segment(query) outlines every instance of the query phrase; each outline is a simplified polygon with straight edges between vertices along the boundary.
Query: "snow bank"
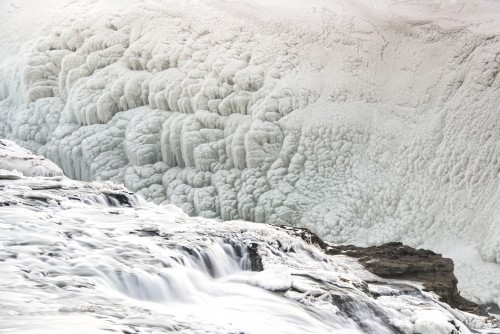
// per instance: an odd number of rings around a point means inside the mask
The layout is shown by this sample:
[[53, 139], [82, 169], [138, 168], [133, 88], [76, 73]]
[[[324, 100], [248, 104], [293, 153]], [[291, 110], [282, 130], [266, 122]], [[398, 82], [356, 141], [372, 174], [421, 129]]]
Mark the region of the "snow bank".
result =
[[[398, 240], [413, 246], [429, 248], [455, 258], [458, 278], [468, 277], [461, 287], [481, 300], [500, 302], [499, 266], [485, 266], [477, 259], [500, 263], [500, 177], [500, 116], [500, 42], [499, 3], [494, 1], [390, 1], [380, 4], [376, 2], [326, 1], [158, 1], [115, 3], [81, 1], [61, 6], [59, 17], [47, 18], [52, 30], [26, 44], [15, 58], [5, 56], [0, 66], [0, 134], [55, 161], [69, 177], [85, 180], [113, 180], [156, 202], [177, 204], [188, 214], [308, 227], [329, 241], [366, 245]], [[478, 252], [473, 261], [461, 254], [471, 249]], [[9, 50], [11, 45], [3, 31], [1, 45]]]
[[0, 139], [0, 179], [12, 178], [16, 179], [22, 176], [34, 177], [39, 176], [48, 177], [63, 176], [62, 170], [52, 162], [43, 157], [34, 155], [29, 151], [18, 146], [14, 143], [8, 140]]

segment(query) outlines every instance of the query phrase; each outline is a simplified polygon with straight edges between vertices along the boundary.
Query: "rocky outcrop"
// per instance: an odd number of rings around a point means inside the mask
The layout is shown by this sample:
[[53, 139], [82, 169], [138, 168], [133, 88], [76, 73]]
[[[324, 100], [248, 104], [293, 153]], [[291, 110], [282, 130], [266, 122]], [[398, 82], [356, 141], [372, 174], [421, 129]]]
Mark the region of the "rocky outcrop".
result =
[[477, 314], [483, 316], [488, 316], [488, 313], [478, 305], [462, 297], [459, 292], [457, 286], [458, 281], [454, 274], [454, 264], [452, 260], [429, 250], [417, 249], [404, 245], [398, 242], [392, 242], [381, 245], [364, 248], [351, 245], [341, 246], [329, 246], [326, 253], [333, 254], [342, 254], [358, 258], [360, 263], [364, 265], [367, 270], [381, 277], [388, 278], [403, 279], [421, 282], [426, 290], [435, 292], [440, 298], [444, 302], [455, 308], [471, 313]]
[[453, 261], [429, 250], [413, 248], [398, 242], [387, 243], [380, 246], [362, 247], [351, 245], [333, 245], [325, 242], [309, 230], [302, 228], [293, 228], [285, 227], [291, 234], [299, 236], [309, 243], [318, 245], [328, 254], [334, 255], [339, 254], [357, 258], [362, 265], [369, 271], [381, 277], [386, 278], [400, 279], [421, 282], [426, 290], [435, 292], [442, 301], [457, 309], [483, 316], [490, 316], [487, 312], [478, 305], [462, 297], [459, 292], [457, 286], [458, 281], [454, 274], [454, 265]]

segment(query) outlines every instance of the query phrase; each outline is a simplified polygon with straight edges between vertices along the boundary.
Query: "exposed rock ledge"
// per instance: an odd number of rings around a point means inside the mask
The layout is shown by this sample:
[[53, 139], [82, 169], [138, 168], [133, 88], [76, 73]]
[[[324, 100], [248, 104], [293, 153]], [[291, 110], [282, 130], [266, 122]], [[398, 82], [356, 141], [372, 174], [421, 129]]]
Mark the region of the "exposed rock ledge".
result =
[[399, 242], [392, 242], [377, 246], [363, 248], [351, 245], [335, 245], [325, 242], [309, 230], [304, 228], [292, 228], [283, 226], [290, 233], [300, 237], [305, 241], [319, 246], [328, 254], [341, 254], [358, 258], [360, 263], [364, 265], [367, 270], [381, 277], [386, 278], [400, 279], [421, 282], [426, 290], [435, 292], [439, 297], [441, 301], [447, 303], [452, 307], [467, 312], [487, 317], [490, 315], [481, 306], [462, 297], [459, 292], [457, 286], [458, 281], [454, 274], [454, 264], [452, 260], [429, 250], [412, 248]]

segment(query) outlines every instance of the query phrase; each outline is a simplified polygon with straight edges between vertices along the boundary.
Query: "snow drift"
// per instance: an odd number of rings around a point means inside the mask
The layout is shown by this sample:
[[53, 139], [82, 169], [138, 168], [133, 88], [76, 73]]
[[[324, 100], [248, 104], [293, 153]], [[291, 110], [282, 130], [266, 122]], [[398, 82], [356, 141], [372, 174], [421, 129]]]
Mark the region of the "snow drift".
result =
[[[381, 5], [370, 1], [214, 1], [130, 1], [119, 4], [112, 1], [80, 1], [70, 4], [59, 3], [58, 14], [47, 9], [39, 20], [49, 24], [21, 48], [5, 36], [15, 33], [11, 27], [2, 30], [3, 58], [0, 68], [0, 134], [52, 159], [70, 177], [83, 180], [109, 180], [120, 183], [157, 203], [173, 203], [192, 215], [308, 227], [329, 241], [366, 245], [398, 240], [410, 245], [434, 249], [457, 261], [457, 274], [464, 290], [483, 301], [500, 301], [499, 268], [492, 263], [500, 261], [500, 161], [500, 78], [499, 2], [491, 1], [388, 1]], [[29, 11], [29, 4], [13, 1], [15, 5], [2, 21], [2, 28]], [[490, 264], [478, 262], [479, 256]]]

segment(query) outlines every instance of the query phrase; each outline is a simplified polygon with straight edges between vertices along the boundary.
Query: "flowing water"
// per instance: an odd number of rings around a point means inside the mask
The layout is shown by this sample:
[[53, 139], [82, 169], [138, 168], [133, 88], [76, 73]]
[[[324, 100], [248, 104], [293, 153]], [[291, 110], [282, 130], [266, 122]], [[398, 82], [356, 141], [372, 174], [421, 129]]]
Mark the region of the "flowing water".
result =
[[327, 256], [319, 248], [305, 243], [288, 229], [239, 221], [222, 223], [218, 221], [188, 217], [174, 206], [160, 207], [147, 203], [115, 185], [71, 181], [63, 177], [30, 178], [3, 171], [0, 179], [0, 333], [163, 333], [168, 332], [191, 333], [442, 333], [499, 332], [485, 324], [484, 319], [454, 310], [437, 301], [437, 296], [422, 291], [417, 284], [383, 280], [368, 273], [354, 260], [344, 256]]

